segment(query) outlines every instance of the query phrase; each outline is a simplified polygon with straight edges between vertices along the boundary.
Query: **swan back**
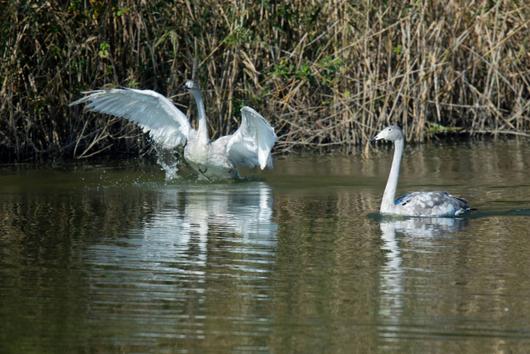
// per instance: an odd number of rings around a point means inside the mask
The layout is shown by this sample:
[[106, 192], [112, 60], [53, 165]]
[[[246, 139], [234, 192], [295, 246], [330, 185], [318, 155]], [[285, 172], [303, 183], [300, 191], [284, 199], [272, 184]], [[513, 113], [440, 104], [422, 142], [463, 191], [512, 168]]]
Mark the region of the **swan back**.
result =
[[470, 208], [467, 201], [461, 198], [456, 197], [444, 191], [437, 191], [433, 192], [416, 192], [408, 193], [396, 199], [392, 210], [394, 214], [411, 216], [434, 217], [455, 217], [460, 216], [470, 211]]

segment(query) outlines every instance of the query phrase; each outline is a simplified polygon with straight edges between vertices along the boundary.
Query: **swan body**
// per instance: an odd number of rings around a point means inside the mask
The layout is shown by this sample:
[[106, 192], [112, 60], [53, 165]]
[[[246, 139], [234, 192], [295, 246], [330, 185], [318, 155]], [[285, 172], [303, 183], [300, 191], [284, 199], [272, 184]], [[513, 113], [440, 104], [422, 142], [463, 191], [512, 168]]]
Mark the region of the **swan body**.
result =
[[429, 192], [416, 192], [408, 193], [396, 199], [395, 198], [399, 175], [399, 171], [404, 148], [404, 136], [401, 129], [395, 124], [384, 129], [375, 136], [374, 140], [380, 140], [382, 139], [394, 142], [394, 154], [390, 172], [381, 203], [380, 212], [386, 214], [421, 217], [456, 217], [461, 216], [467, 213], [471, 210], [466, 200], [453, 196], [446, 192], [441, 191]]
[[184, 145], [184, 159], [197, 174], [200, 179], [231, 179], [239, 177], [238, 167], [258, 167], [262, 169], [272, 166], [271, 150], [277, 138], [273, 128], [260, 114], [253, 109], [246, 106], [241, 109], [242, 120], [239, 128], [232, 134], [224, 136], [212, 142], [209, 138], [204, 104], [199, 87], [194, 81], [188, 80], [184, 86], [193, 96], [198, 110], [198, 129], [192, 128], [186, 115], [176, 107], [169, 99], [154, 91], [127, 88], [89, 91], [84, 93], [83, 97], [71, 103], [70, 106], [85, 103], [88, 110], [124, 118], [135, 123], [148, 133], [155, 143], [166, 150], [171, 150]]

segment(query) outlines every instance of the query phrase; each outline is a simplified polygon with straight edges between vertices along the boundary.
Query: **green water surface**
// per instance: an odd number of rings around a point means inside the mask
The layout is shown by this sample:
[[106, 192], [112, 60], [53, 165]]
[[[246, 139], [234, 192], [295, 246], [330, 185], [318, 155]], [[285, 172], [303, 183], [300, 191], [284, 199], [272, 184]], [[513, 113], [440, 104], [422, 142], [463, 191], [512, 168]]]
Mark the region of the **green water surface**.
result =
[[443, 353], [530, 352], [530, 142], [500, 142], [433, 145], [407, 147], [398, 191], [447, 190], [468, 200], [478, 211], [466, 219], [382, 219], [377, 212], [393, 152], [385, 148], [367, 155], [339, 156], [278, 157], [274, 169], [242, 183], [204, 184], [184, 180], [165, 183], [163, 173], [154, 165], [132, 162], [51, 167], [9, 166], [0, 167], [0, 353], [365, 353], [376, 352], [415, 353]]

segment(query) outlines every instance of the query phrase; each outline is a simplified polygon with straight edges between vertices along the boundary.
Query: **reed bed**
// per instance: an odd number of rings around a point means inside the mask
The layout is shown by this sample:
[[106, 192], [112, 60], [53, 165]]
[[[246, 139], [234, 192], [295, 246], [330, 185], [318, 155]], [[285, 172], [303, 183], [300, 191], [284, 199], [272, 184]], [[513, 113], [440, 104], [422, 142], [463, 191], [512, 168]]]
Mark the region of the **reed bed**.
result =
[[401, 123], [409, 140], [422, 141], [441, 133], [530, 135], [529, 83], [530, 79], [530, 5], [523, 1], [392, 1], [304, 0], [282, 1], [188, 0], [166, 1], [9, 1], [1, 3], [0, 32], [0, 159], [4, 161], [55, 158], [88, 158], [96, 156], [140, 156], [152, 152], [147, 137], [134, 126], [115, 118], [82, 112], [82, 108], [69, 108], [68, 103], [79, 97], [81, 91], [104, 87], [124, 86], [153, 89], [173, 98], [177, 105], [193, 116], [192, 101], [177, 88], [185, 79], [195, 76], [205, 91], [210, 128], [214, 136], [232, 132], [238, 124], [240, 107], [245, 104], [253, 106], [271, 121], [279, 135], [276, 152], [337, 149], [352, 150], [354, 146], [366, 144], [374, 133], [389, 122]]

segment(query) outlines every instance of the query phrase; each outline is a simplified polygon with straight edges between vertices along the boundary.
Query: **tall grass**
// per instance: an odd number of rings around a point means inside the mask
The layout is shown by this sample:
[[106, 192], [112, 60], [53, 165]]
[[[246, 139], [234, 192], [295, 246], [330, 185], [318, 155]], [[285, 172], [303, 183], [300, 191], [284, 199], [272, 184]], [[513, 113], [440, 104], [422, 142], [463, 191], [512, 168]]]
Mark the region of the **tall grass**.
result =
[[186, 95], [178, 95], [177, 86], [192, 75], [193, 58], [197, 60], [197, 78], [205, 92], [211, 131], [215, 135], [229, 133], [237, 127], [240, 107], [245, 103], [254, 106], [272, 122], [280, 136], [276, 149], [280, 152], [302, 149], [345, 148], [366, 143], [374, 132], [389, 122], [399, 122], [404, 126], [408, 140], [422, 141], [437, 133], [450, 132], [530, 135], [529, 83], [530, 79], [530, 5], [523, 1], [395, 1], [341, 0], [245, 1], [225, 0], [129, 1], [72, 1], [6, 1], [0, 19], [0, 158], [7, 160], [55, 157], [84, 158], [107, 153], [133, 155], [148, 153], [150, 146], [137, 128], [118, 119], [84, 113], [67, 105], [84, 90], [115, 86], [128, 86], [153, 89], [171, 97], [185, 110], [191, 103]]

